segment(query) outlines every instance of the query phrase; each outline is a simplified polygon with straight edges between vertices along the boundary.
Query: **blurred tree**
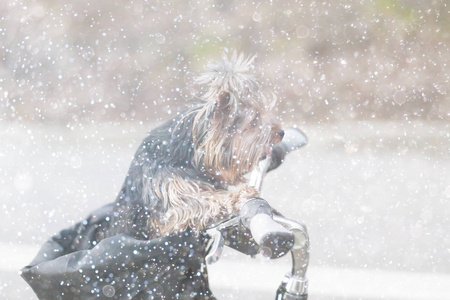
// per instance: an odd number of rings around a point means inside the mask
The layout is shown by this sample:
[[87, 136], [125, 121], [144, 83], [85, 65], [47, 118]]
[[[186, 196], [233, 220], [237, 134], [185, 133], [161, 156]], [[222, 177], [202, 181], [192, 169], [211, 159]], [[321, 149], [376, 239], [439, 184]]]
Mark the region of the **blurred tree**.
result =
[[421, 119], [449, 120], [450, 111], [449, 87], [450, 29], [449, 1], [394, 0], [366, 1], [290, 1], [268, 2], [212, 0], [198, 1], [64, 1], [37, 0], [33, 1], [3, 1], [0, 5], [0, 120], [17, 121], [59, 122], [63, 124], [88, 123], [100, 121], [157, 121], [168, 118], [197, 93], [192, 81], [193, 75], [201, 71], [204, 64], [219, 57], [227, 48], [258, 54], [257, 66], [270, 88], [274, 89], [280, 100], [277, 110], [288, 121], [324, 122], [357, 119], [388, 119], [392, 120]]

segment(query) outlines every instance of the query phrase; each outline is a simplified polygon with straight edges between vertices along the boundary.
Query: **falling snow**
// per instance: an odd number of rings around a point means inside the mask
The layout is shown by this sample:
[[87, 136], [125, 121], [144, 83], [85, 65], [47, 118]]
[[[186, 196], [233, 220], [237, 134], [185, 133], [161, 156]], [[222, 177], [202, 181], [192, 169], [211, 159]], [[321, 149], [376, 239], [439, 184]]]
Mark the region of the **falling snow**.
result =
[[[39, 248], [52, 235], [80, 221], [95, 209], [114, 200], [138, 143], [152, 127], [176, 115], [198, 91], [193, 79], [203, 66], [231, 49], [257, 54], [256, 67], [279, 100], [275, 110], [285, 126], [297, 125], [308, 134], [310, 145], [290, 155], [284, 165], [268, 175], [262, 195], [280, 212], [307, 225], [311, 240], [311, 295], [318, 299], [344, 298], [355, 290], [356, 298], [391, 299], [412, 299], [411, 291], [426, 291], [416, 299], [439, 299], [439, 280], [449, 278], [450, 260], [450, 9], [448, 1], [416, 1], [396, 0], [374, 1], [169, 1], [27, 1], [13, 0], [0, 2], [0, 201], [0, 299], [36, 299], [17, 271], [30, 262]], [[288, 260], [273, 261], [257, 258], [257, 266], [241, 253], [228, 252], [221, 258], [225, 265], [210, 266], [211, 286], [219, 298], [249, 299], [241, 296], [251, 292], [272, 299], [279, 282], [290, 267]], [[333, 294], [324, 287], [334, 285], [325, 281], [337, 269], [338, 279], [354, 271], [363, 274], [385, 273], [381, 295], [368, 288], [346, 287], [348, 294]], [[406, 282], [403, 287], [389, 288], [397, 278], [406, 274], [437, 277], [418, 286]], [[103, 285], [94, 285], [92, 292], [113, 298], [118, 292], [113, 285], [114, 278], [105, 272]], [[87, 282], [97, 281], [98, 265], [92, 264], [92, 272], [77, 274]], [[156, 281], [144, 283], [156, 296], [164, 291]], [[127, 254], [137, 257], [143, 254], [141, 248]], [[238, 273], [254, 279], [237, 281]], [[172, 258], [174, 248], [167, 250], [167, 259]], [[274, 276], [280, 265], [283, 272]]]

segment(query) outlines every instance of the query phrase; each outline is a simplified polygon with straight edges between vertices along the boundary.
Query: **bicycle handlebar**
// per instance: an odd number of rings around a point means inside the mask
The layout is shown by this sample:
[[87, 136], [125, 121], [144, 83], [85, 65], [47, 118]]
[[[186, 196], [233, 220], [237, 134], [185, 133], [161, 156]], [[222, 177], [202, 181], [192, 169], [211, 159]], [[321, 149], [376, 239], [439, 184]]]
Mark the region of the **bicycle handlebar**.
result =
[[[260, 246], [260, 250], [263, 255], [270, 258], [275, 258], [283, 256], [291, 249], [294, 244], [294, 236], [291, 232], [281, 225], [273, 220], [272, 210], [269, 204], [264, 200], [260, 198], [253, 198], [246, 202], [241, 209], [240, 216], [242, 224], [249, 229], [256, 243]], [[286, 154], [307, 144], [307, 138], [305, 134], [297, 128], [288, 128], [285, 132], [282, 142], [274, 146], [270, 156], [260, 162], [251, 174], [249, 185], [254, 187], [257, 191], [261, 190], [263, 179], [268, 170], [276, 169], [284, 160]]]
[[[222, 223], [207, 230], [210, 236], [214, 237], [207, 259], [208, 263], [213, 263], [219, 259], [221, 250], [223, 243], [221, 236], [218, 232], [230, 226], [236, 225], [240, 223], [250, 230], [253, 238], [260, 247], [260, 251], [265, 257], [274, 258], [280, 257], [290, 251], [294, 244], [295, 240], [294, 234], [289, 230], [278, 222], [274, 221], [273, 211], [268, 202], [260, 198], [252, 198], [244, 204], [238, 216]], [[297, 128], [287, 128], [285, 132], [282, 142], [274, 146], [271, 152], [266, 158], [260, 161], [250, 175], [249, 186], [254, 187], [257, 191], [261, 190], [263, 178], [269, 169], [273, 169], [277, 167], [283, 162], [286, 155], [293, 150], [300, 148], [306, 145], [308, 141], [306, 136], [302, 131]]]
[[[280, 257], [290, 251], [292, 255], [293, 265], [291, 273], [286, 275], [276, 294], [276, 300], [306, 300], [308, 296], [307, 291], [308, 281], [305, 276], [309, 258], [309, 238], [305, 226], [300, 223], [290, 220], [278, 215], [273, 215], [273, 211], [268, 202], [260, 198], [252, 198], [245, 203], [241, 209], [240, 214], [207, 230], [208, 233], [212, 238], [206, 258], [207, 263], [214, 263], [219, 259], [221, 250], [224, 245], [222, 231], [240, 224], [249, 229], [262, 254], [267, 257], [274, 258]], [[274, 146], [269, 156], [258, 164], [251, 174], [249, 185], [254, 187], [257, 191], [261, 190], [263, 178], [267, 171], [277, 168], [284, 160], [286, 154], [307, 144], [308, 140], [305, 134], [297, 128], [286, 129], [282, 142]]]

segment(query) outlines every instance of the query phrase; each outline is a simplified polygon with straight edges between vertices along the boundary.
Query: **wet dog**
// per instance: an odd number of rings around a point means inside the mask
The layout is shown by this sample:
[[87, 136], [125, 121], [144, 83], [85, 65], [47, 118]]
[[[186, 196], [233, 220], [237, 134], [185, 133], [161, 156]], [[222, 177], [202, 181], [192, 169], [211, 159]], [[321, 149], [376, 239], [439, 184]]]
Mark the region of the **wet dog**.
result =
[[271, 94], [267, 94], [252, 73], [254, 58], [235, 53], [214, 64], [207, 66], [205, 72], [195, 80], [203, 89], [203, 94], [196, 103], [192, 104], [174, 118], [150, 131], [137, 150], [123, 185], [115, 203], [115, 227], [118, 232], [125, 232], [141, 239], [149, 239], [189, 229], [195, 232], [200, 232], [211, 223], [226, 217], [239, 210], [243, 202], [259, 194], [253, 188], [246, 185], [244, 175], [252, 170], [263, 157], [270, 152], [272, 146], [282, 140], [283, 132], [273, 114], [276, 98]]

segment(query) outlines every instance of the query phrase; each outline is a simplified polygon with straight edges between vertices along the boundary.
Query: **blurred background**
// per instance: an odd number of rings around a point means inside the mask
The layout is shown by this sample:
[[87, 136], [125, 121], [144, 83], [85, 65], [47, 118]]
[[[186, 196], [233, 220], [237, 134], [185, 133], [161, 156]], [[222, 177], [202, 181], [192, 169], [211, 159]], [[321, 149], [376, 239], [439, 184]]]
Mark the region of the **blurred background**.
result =
[[[310, 299], [450, 299], [450, 104], [450, 1], [422, 0], [336, 1], [123, 1], [99, 0], [93, 1], [12, 0], [0, 2], [0, 195], [0, 299], [36, 299], [17, 271], [32, 259], [38, 249], [51, 235], [81, 219], [94, 209], [115, 199], [136, 147], [151, 128], [170, 118], [199, 92], [192, 79], [209, 63], [234, 50], [257, 55], [255, 67], [264, 85], [280, 99], [275, 109], [284, 126], [300, 126], [309, 137], [310, 145], [287, 157], [287, 163], [269, 175], [263, 193], [270, 203], [290, 218], [304, 222], [308, 226], [311, 239]], [[252, 260], [228, 250], [220, 262], [210, 267], [212, 289], [223, 299], [272, 299], [276, 288], [290, 264], [289, 258], [272, 261]]]

